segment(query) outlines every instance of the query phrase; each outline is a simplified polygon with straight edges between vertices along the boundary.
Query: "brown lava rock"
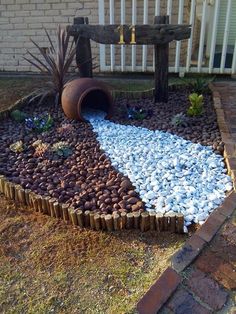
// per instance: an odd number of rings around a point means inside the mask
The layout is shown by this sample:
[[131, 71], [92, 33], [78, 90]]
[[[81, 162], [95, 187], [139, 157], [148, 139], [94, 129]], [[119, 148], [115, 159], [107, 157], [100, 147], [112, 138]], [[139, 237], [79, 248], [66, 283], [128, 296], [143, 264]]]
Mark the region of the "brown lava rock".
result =
[[[151, 98], [129, 100], [125, 99], [120, 99], [116, 100], [115, 111], [111, 121], [126, 125], [132, 125], [144, 127], [153, 130], [160, 130], [170, 132], [193, 142], [208, 146], [212, 146], [216, 153], [222, 154], [224, 149], [224, 145], [222, 142], [220, 133], [217, 122], [217, 119], [212, 99], [211, 94], [204, 94], [204, 111], [202, 115], [197, 117], [189, 117], [189, 124], [187, 127], [173, 126], [171, 122], [172, 118], [177, 114], [182, 113], [186, 114], [188, 107], [189, 109], [190, 104], [188, 97], [191, 92], [186, 86], [169, 92], [169, 99], [168, 103], [160, 103], [154, 104]], [[134, 107], [137, 106], [153, 113], [150, 118], [139, 120], [132, 120], [127, 118], [126, 109], [127, 104]]]
[[[18, 123], [9, 118], [5, 119], [0, 126], [0, 132], [5, 135], [0, 138], [0, 173], [8, 177], [8, 179], [16, 183], [41, 195], [54, 197], [63, 203], [67, 203], [71, 206], [85, 210], [89, 209], [98, 212], [109, 213], [116, 210], [139, 210], [141, 201], [128, 178], [118, 172], [113, 168], [109, 159], [101, 149], [92, 128], [89, 123], [71, 121], [66, 119], [60, 107], [56, 108], [46, 103], [39, 108], [32, 106], [25, 106], [24, 111], [31, 116], [39, 115], [41, 112], [50, 113], [55, 123], [50, 131], [40, 134], [32, 133], [28, 133], [25, 128], [24, 124]], [[67, 141], [73, 151], [72, 155], [66, 158], [60, 157], [54, 154], [48, 154], [46, 153], [42, 156], [36, 157], [32, 143], [39, 139], [43, 142], [51, 145], [60, 141]], [[19, 140], [23, 140], [26, 149], [20, 153], [14, 153], [9, 149], [9, 145]], [[63, 124], [71, 125], [63, 131]], [[132, 203], [124, 201], [124, 197], [128, 200], [132, 199]], [[132, 209], [131, 205], [138, 205]]]
[[[42, 113], [49, 113], [53, 118], [54, 124], [51, 130], [42, 134], [30, 133], [25, 129], [24, 124], [15, 122], [9, 118], [4, 119], [0, 125], [0, 131], [2, 135], [0, 139], [0, 174], [4, 175], [10, 180], [41, 195], [55, 197], [62, 203], [67, 203], [71, 206], [85, 210], [93, 210], [97, 212], [110, 213], [114, 211], [143, 211], [145, 206], [134, 189], [129, 179], [115, 170], [106, 154], [102, 151], [90, 124], [82, 122], [71, 121], [65, 117], [60, 107], [54, 108], [49, 100], [39, 107], [33, 105], [25, 106], [23, 110], [31, 116], [36, 116]], [[213, 146], [216, 151], [222, 153], [223, 147], [212, 102], [211, 95], [204, 95], [204, 113], [201, 117], [190, 118], [190, 124], [187, 128], [171, 126], [171, 119], [175, 114], [186, 111], [189, 106], [188, 98], [189, 90], [181, 89], [170, 93], [168, 104], [160, 103], [156, 104], [150, 99], [142, 99], [129, 101], [129, 105], [139, 105], [146, 109], [154, 111], [151, 118], [142, 120], [128, 120], [124, 115], [124, 110], [128, 100], [124, 99], [117, 101], [113, 121], [123, 124], [128, 124], [145, 127], [153, 130], [157, 129], [170, 132], [197, 143]], [[69, 157], [65, 158], [46, 153], [41, 156], [35, 156], [35, 150], [31, 144], [37, 140], [42, 140], [43, 143], [51, 145], [60, 141], [67, 141], [73, 152]], [[22, 139], [26, 149], [20, 153], [14, 153], [9, 148], [10, 144]], [[66, 123], [67, 127], [63, 128]]]

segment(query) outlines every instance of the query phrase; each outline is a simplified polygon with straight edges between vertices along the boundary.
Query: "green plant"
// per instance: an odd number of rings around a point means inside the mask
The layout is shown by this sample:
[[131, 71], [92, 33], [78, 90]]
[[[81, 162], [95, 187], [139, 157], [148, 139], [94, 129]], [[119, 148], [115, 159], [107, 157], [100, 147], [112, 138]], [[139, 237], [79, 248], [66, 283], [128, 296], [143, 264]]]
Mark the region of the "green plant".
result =
[[18, 110], [13, 110], [10, 114], [11, 118], [17, 122], [24, 122], [27, 117], [27, 114], [22, 111], [21, 111], [17, 109]]
[[21, 140], [19, 141], [14, 142], [16, 143], [11, 144], [9, 148], [10, 148], [10, 150], [16, 153], [20, 153], [20, 152], [24, 151], [24, 145], [22, 141]]
[[[69, 49], [69, 42], [70, 36], [66, 30], [60, 27], [60, 24], [57, 29], [56, 43], [55, 47], [50, 36], [47, 30], [45, 30], [50, 46], [47, 50], [39, 46], [36, 42], [31, 39], [31, 41], [34, 45], [39, 51], [42, 58], [38, 57], [27, 50], [28, 54], [32, 57], [33, 60], [24, 57], [24, 59], [41, 71], [41, 72], [50, 76], [50, 89], [48, 89], [42, 93], [41, 102], [44, 98], [50, 94], [53, 94], [55, 97], [55, 103], [59, 104], [61, 100], [61, 96], [64, 86], [67, 81], [66, 76], [74, 58], [76, 51], [76, 47], [73, 46], [73, 40]], [[32, 102], [35, 98], [35, 97], [31, 99]]]
[[52, 151], [57, 154], [57, 155], [61, 157], [65, 157], [65, 158], [71, 155], [72, 154], [72, 150], [68, 144], [68, 143], [64, 141], [62, 141], [55, 143], [52, 147]]
[[48, 114], [42, 117], [26, 118], [25, 121], [25, 125], [28, 130], [33, 131], [39, 132], [39, 133], [48, 131], [52, 126], [53, 124], [53, 120], [50, 114]]
[[215, 78], [216, 77], [210, 78], [198, 77], [200, 78], [197, 78], [192, 82], [189, 83], [192, 91], [195, 93], [200, 94], [207, 93], [209, 90], [209, 86], [208, 88], [209, 83], [213, 81]]
[[189, 99], [191, 104], [192, 105], [188, 108], [187, 113], [190, 116], [198, 116], [202, 114], [203, 112], [203, 95], [198, 95], [197, 93], [193, 93], [189, 95]]
[[183, 113], [179, 113], [172, 117], [171, 124], [174, 126], [178, 126], [187, 127], [188, 123], [188, 119], [186, 115]]

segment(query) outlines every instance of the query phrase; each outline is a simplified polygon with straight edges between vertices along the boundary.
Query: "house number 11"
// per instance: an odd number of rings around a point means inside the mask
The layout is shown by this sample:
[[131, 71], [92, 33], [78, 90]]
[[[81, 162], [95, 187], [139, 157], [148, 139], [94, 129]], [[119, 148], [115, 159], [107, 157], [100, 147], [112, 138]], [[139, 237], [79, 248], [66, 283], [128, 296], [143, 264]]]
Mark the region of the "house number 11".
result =
[[[120, 25], [117, 29], [120, 33], [120, 39], [118, 43], [118, 44], [122, 45], [126, 44], [124, 40], [124, 25]], [[131, 31], [131, 39], [130, 44], [136, 44], [136, 38], [135, 29], [135, 25], [131, 25], [129, 28]]]

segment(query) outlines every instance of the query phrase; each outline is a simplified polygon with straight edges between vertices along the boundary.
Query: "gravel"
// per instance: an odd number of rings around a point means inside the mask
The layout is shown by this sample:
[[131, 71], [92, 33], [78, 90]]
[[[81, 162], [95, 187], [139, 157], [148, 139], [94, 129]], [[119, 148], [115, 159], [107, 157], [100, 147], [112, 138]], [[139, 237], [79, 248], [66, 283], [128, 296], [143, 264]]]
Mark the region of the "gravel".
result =
[[102, 148], [109, 157], [114, 167], [120, 172], [127, 176], [135, 187], [135, 190], [146, 204], [146, 209], [164, 213], [173, 212], [180, 212], [184, 214], [185, 218], [185, 225], [188, 226], [193, 222], [202, 224], [206, 219], [212, 210], [221, 204], [227, 194], [224, 194], [232, 189], [232, 185], [231, 178], [226, 173], [225, 165], [222, 156], [214, 153], [210, 147], [203, 146], [199, 144], [195, 144], [180, 137], [169, 133], [156, 130], [152, 131], [141, 127], [120, 125], [103, 119], [103, 113], [93, 112], [89, 112], [86, 117], [91, 123]]
[[[217, 119], [211, 96], [210, 94], [204, 94], [204, 110], [202, 116], [192, 117], [188, 118], [188, 124], [186, 127], [176, 126], [172, 125], [171, 120], [177, 114], [181, 113], [185, 114], [190, 105], [188, 98], [189, 95], [192, 91], [187, 88], [182, 88], [169, 92], [169, 99], [168, 103], [162, 103], [154, 104], [151, 98], [127, 100], [128, 99], [119, 99], [116, 101], [114, 114], [112, 121], [120, 124], [140, 126], [153, 130], [160, 130], [178, 135], [187, 140], [190, 140], [195, 143], [199, 143], [203, 145], [212, 147], [216, 153], [223, 154], [224, 146], [221, 137], [217, 122]], [[128, 103], [131, 108], [137, 106], [147, 111], [151, 111], [153, 113], [150, 118], [142, 120], [131, 120], [127, 118], [126, 107]]]
[[[54, 108], [48, 103], [39, 107], [24, 107], [24, 111], [31, 115], [37, 115], [48, 112], [52, 115], [54, 122], [52, 129], [48, 132], [40, 134], [29, 132], [25, 129], [24, 124], [15, 122], [9, 118], [5, 119], [0, 125], [0, 131], [2, 135], [0, 139], [0, 173], [4, 175], [11, 181], [44, 196], [56, 197], [61, 203], [67, 203], [77, 209], [87, 210], [87, 209], [103, 213], [110, 213], [113, 211], [131, 211], [144, 210], [144, 205], [139, 196], [135, 191], [129, 179], [114, 169], [108, 157], [102, 151], [90, 124], [68, 120], [64, 115], [60, 107]], [[72, 150], [72, 155], [66, 158], [60, 157], [54, 154], [46, 154], [42, 156], [35, 156], [35, 150], [32, 145], [36, 140], [40, 140], [44, 143], [52, 145], [60, 141], [66, 141]], [[9, 148], [10, 144], [22, 140], [25, 148], [23, 152], [19, 153], [12, 152]], [[63, 125], [71, 126], [66, 131], [62, 132]]]

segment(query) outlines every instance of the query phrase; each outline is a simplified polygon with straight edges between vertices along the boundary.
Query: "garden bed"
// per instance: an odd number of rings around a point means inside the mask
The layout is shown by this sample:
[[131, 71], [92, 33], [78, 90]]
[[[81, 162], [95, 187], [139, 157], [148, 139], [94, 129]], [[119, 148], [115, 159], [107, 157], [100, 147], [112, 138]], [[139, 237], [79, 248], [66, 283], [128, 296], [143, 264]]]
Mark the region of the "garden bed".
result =
[[[120, 172], [111, 155], [105, 153], [94, 131], [98, 131], [92, 122], [94, 128], [88, 123], [72, 121], [66, 118], [60, 107], [55, 107], [49, 99], [39, 106], [34, 104], [24, 105], [22, 109], [28, 117], [38, 117], [47, 113], [52, 117], [53, 123], [52, 127], [46, 132], [39, 133], [30, 131], [30, 126], [23, 123], [16, 122], [10, 117], [5, 118], [0, 127], [0, 131], [3, 135], [0, 141], [0, 173], [10, 181], [21, 186], [28, 192], [25, 202], [33, 206], [37, 211], [41, 211], [56, 217], [60, 217], [80, 225], [80, 217], [83, 221], [82, 225], [111, 230], [120, 228], [120, 215], [125, 217], [124, 223], [126, 227], [139, 227], [140, 218], [144, 220], [143, 231], [150, 228], [149, 217], [145, 214], [140, 217], [147, 208], [149, 212], [156, 212], [147, 198], [140, 197], [139, 189], [130, 180], [131, 176], [124, 171]], [[168, 104], [154, 104], [150, 98], [135, 100], [120, 99], [116, 101], [114, 118], [115, 126], [124, 125], [141, 126], [151, 130], [162, 130], [168, 133], [160, 133], [173, 141], [169, 145], [175, 145], [179, 140], [182, 145], [187, 145], [189, 157], [196, 159], [190, 168], [197, 167], [197, 160], [203, 158], [197, 151], [208, 156], [215, 163], [211, 174], [216, 180], [217, 174], [215, 170], [220, 169], [222, 176], [219, 186], [205, 186], [204, 197], [205, 203], [209, 202], [205, 193], [211, 195], [212, 205], [206, 210], [202, 209], [202, 219], [196, 219], [195, 204], [202, 195], [197, 195], [196, 201], [191, 190], [186, 200], [193, 200], [190, 213], [184, 204], [187, 226], [192, 222], [203, 222], [211, 211], [219, 205], [225, 196], [214, 193], [214, 189], [222, 189], [222, 183], [228, 186], [224, 190], [231, 190], [231, 182], [222, 169], [222, 158], [218, 155], [223, 153], [223, 146], [217, 124], [216, 117], [210, 95], [204, 95], [204, 111], [201, 116], [188, 118], [186, 126], [173, 126], [172, 121], [174, 115], [185, 112], [189, 106], [188, 97], [189, 91], [186, 87], [171, 90]], [[165, 230], [182, 231], [181, 209], [177, 208], [173, 216], [171, 204], [165, 204], [164, 211], [160, 211], [160, 215], [166, 214], [166, 219], [157, 219], [160, 223], [159, 231]], [[130, 108], [137, 106], [149, 113], [149, 117], [142, 119], [129, 119], [127, 113], [127, 102]], [[18, 153], [9, 148], [12, 144], [21, 141], [22, 147]], [[216, 154], [209, 148], [205, 150], [203, 146], [193, 146], [183, 138], [193, 142], [212, 147]], [[43, 208], [43, 200], [38, 199], [34, 206], [34, 198], [39, 195], [47, 199], [47, 208]], [[113, 221], [109, 227], [104, 216], [114, 213], [108, 218]], [[180, 216], [181, 226], [176, 228], [176, 216]], [[98, 227], [94, 221], [94, 213], [98, 214], [97, 219]], [[170, 133], [177, 134], [179, 138], [171, 137]], [[64, 209], [68, 214], [64, 214], [61, 204], [65, 204]], [[157, 229], [155, 220], [151, 228]], [[55, 208], [49, 202], [58, 204]], [[125, 216], [129, 212], [137, 214]], [[161, 136], [160, 141], [167, 141]], [[73, 210], [71, 216], [68, 209]], [[168, 165], [165, 171], [168, 175]], [[155, 213], [151, 218], [156, 219]], [[121, 154], [125, 153], [119, 148]], [[199, 173], [193, 173], [196, 177]], [[181, 151], [176, 153], [181, 155]], [[28, 194], [32, 196], [31, 200]]]
[[[188, 97], [191, 92], [191, 87], [178, 85], [170, 87], [169, 99], [168, 103], [162, 103], [154, 104], [151, 97], [146, 97], [139, 99], [128, 99], [120, 97], [116, 102], [115, 111], [112, 120], [116, 123], [127, 125], [132, 125], [147, 128], [151, 130], [160, 130], [174, 134], [179, 136], [194, 143], [199, 143], [213, 148], [215, 152], [223, 155], [224, 145], [222, 141], [220, 132], [217, 123], [217, 118], [213, 103], [212, 97], [210, 93], [204, 93], [204, 110], [202, 115], [194, 117], [187, 117], [187, 121], [185, 126], [172, 124], [172, 120], [175, 115], [183, 113], [187, 116], [186, 114], [190, 104], [189, 103]], [[127, 105], [132, 108], [138, 107], [151, 113], [146, 119], [128, 119]]]

